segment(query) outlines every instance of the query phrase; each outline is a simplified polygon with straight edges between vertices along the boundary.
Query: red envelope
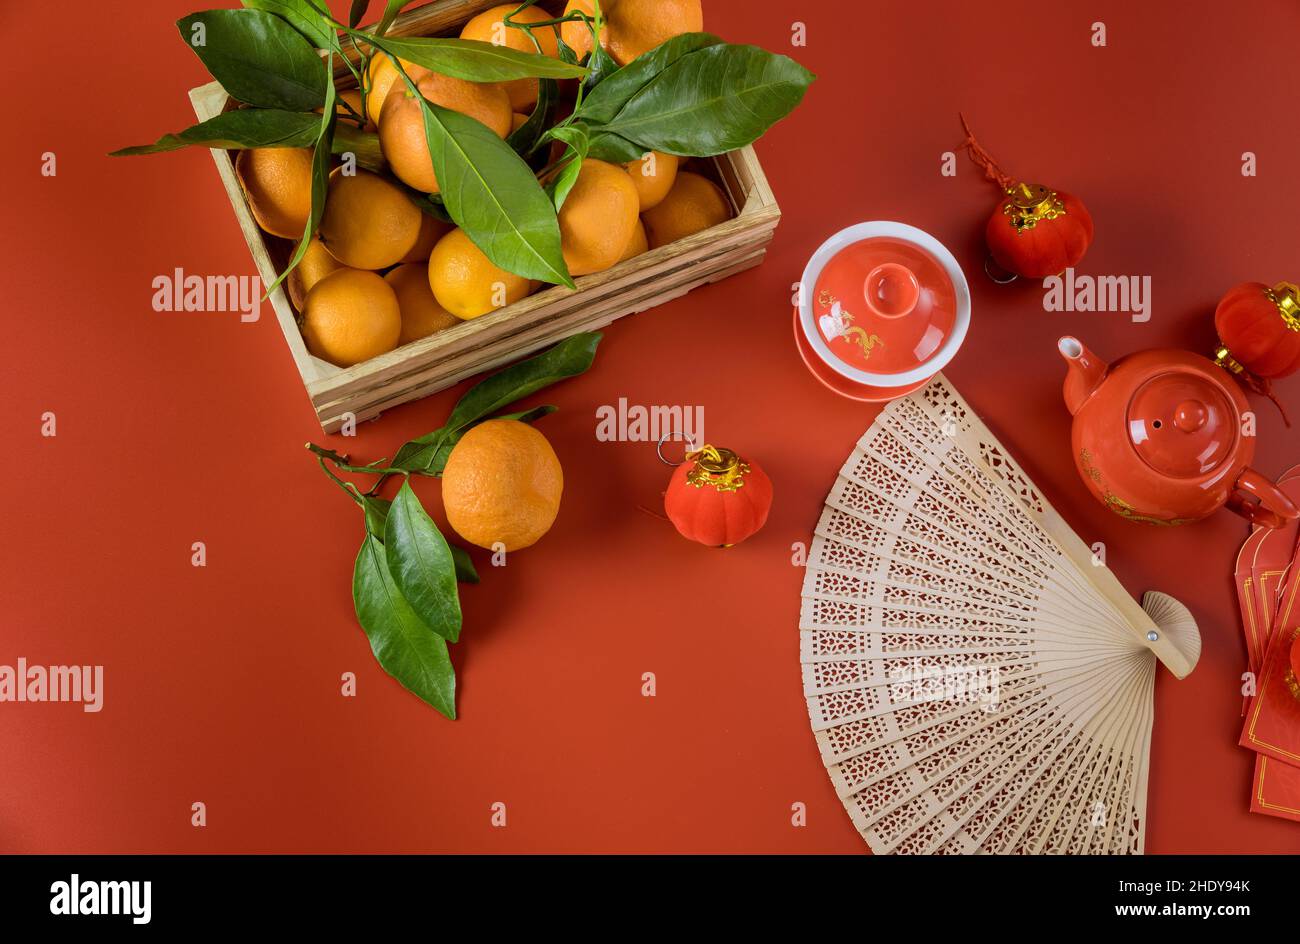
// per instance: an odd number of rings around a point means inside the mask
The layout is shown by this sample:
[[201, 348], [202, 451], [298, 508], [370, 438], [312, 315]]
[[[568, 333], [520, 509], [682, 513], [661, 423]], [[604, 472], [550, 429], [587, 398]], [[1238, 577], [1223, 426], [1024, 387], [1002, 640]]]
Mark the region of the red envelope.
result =
[[1300, 767], [1292, 766], [1262, 755], [1257, 755], [1253, 788], [1251, 798], [1250, 811], [1275, 816], [1300, 822]]
[[[1266, 652], [1272, 655], [1272, 629], [1277, 626], [1294, 626], [1300, 623], [1300, 549], [1297, 545], [1296, 525], [1286, 529], [1253, 531], [1238, 557], [1236, 580], [1251, 667], [1263, 687], [1265, 675], [1259, 671]], [[1257, 754], [1250, 805], [1250, 811], [1300, 822], [1300, 766], [1282, 762], [1278, 754]], [[1249, 713], [1256, 721], [1247, 720], [1241, 743], [1258, 750], [1255, 743], [1276, 729], [1286, 741], [1286, 725], [1272, 726], [1273, 716], [1258, 717], [1255, 712], [1264, 713], [1263, 700], [1257, 697], [1255, 706], [1247, 704]], [[1279, 644], [1281, 667], [1281, 691], [1291, 695], [1286, 672], [1290, 665], [1290, 646]], [[1283, 475], [1284, 489], [1294, 501], [1299, 466]], [[1280, 549], [1290, 548], [1290, 563], [1280, 565]], [[1281, 702], [1284, 717], [1293, 706]], [[1279, 668], [1276, 663], [1269, 663], [1269, 671]], [[1277, 744], [1279, 750], [1288, 751], [1287, 747]], [[1300, 705], [1300, 700], [1292, 698], [1294, 705]]]
[[1254, 528], [1239, 551], [1234, 576], [1248, 658], [1248, 667], [1251, 672], [1258, 673], [1270, 632], [1274, 609], [1262, 607], [1262, 600], [1255, 587], [1254, 562], [1259, 546], [1266, 535], [1267, 528]]
[[1283, 763], [1300, 766], [1300, 685], [1291, 669], [1290, 650], [1300, 631], [1300, 579], [1289, 579], [1279, 610], [1260, 674], [1258, 691], [1248, 708], [1240, 744]]
[[[1297, 550], [1297, 538], [1300, 533], [1300, 521], [1290, 521], [1286, 526], [1276, 529], [1261, 529], [1262, 537], [1258, 545], [1252, 565], [1252, 575], [1261, 611], [1270, 614], [1269, 629], [1277, 625], [1275, 614], [1279, 607], [1282, 585], [1290, 569]], [[1300, 467], [1293, 467], [1284, 474], [1278, 483], [1281, 490], [1294, 502], [1300, 502]], [[1265, 645], [1258, 653], [1261, 658], [1266, 650], [1269, 636], [1264, 636]], [[1259, 667], [1260, 661], [1251, 666], [1256, 672]]]

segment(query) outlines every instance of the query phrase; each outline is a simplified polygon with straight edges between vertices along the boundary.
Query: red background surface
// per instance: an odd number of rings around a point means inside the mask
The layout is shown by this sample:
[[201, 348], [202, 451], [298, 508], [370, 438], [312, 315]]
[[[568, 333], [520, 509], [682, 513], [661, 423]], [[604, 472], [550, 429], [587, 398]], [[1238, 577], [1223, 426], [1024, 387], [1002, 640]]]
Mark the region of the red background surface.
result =
[[[0, 240], [5, 296], [4, 541], [0, 546], [0, 662], [105, 664], [105, 709], [89, 715], [72, 705], [0, 704], [0, 849], [7, 851], [863, 851], [820, 763], [801, 698], [797, 622], [802, 572], [790, 563], [792, 542], [806, 541], [839, 465], [875, 411], [828, 394], [803, 368], [790, 341], [790, 289], [810, 252], [831, 232], [864, 219], [898, 219], [928, 230], [951, 247], [970, 275], [975, 313], [968, 343], [947, 373], [1085, 540], [1106, 542], [1110, 564], [1133, 594], [1155, 587], [1179, 596], [1197, 616], [1205, 642], [1202, 664], [1186, 682], [1159, 676], [1148, 810], [1149, 852], [1300, 852], [1297, 824], [1246, 813], [1253, 757], [1236, 746], [1245, 655], [1228, 573], [1245, 528], [1227, 512], [1182, 530], [1147, 529], [1112, 516], [1089, 498], [1071, 465], [1055, 338], [1075, 332], [1105, 358], [1156, 344], [1211, 348], [1213, 304], [1236, 281], [1297, 279], [1296, 70], [1276, 44], [1300, 27], [1293, 3], [1254, 2], [1231, 14], [1219, 3], [804, 3], [788, 12], [742, 0], [705, 0], [707, 29], [793, 55], [820, 75], [801, 108], [757, 146], [785, 215], [764, 266], [612, 326], [591, 374], [535, 398], [562, 408], [542, 426], [566, 466], [566, 494], [557, 527], [539, 546], [518, 554], [463, 593], [467, 629], [455, 650], [461, 720], [449, 723], [381, 673], [352, 614], [349, 583], [361, 518], [301, 449], [321, 436], [268, 304], [255, 325], [230, 314], [154, 313], [150, 281], [161, 273], [252, 274], [252, 265], [207, 152], [110, 161], [105, 152], [193, 122], [184, 91], [207, 78], [171, 23], [201, 3], [163, 2], [4, 5], [0, 19], [24, 93], [7, 97], [9, 140], [0, 152], [8, 209]], [[940, 154], [960, 143], [959, 108], [1007, 168], [1082, 195], [1098, 230], [1080, 273], [1152, 276], [1155, 317], [1139, 326], [1121, 314], [1045, 314], [1037, 284], [996, 287], [981, 274], [981, 229], [996, 193], [963, 159], [956, 179], [939, 176]], [[594, 409], [623, 397], [637, 404], [704, 404], [709, 437], [756, 457], [775, 481], [776, 505], [763, 533], [727, 553], [689, 545], [652, 514], [668, 476], [650, 444], [596, 442]], [[399, 408], [332, 445], [369, 460], [440, 424], [459, 390]], [[1296, 437], [1262, 401], [1258, 467], [1273, 476], [1300, 459]], [[807, 23], [808, 47], [789, 49], [794, 17]], [[343, 671], [358, 673], [359, 697], [339, 697]], [[508, 828], [490, 827], [489, 806], [508, 803]], [[41, 152], [58, 154], [58, 177], [39, 176]], [[58, 438], [39, 436], [40, 414], [57, 413]], [[190, 827], [190, 803], [207, 803], [208, 827]], [[1258, 154], [1259, 177], [1240, 175], [1241, 153]], [[1106, 22], [1108, 47], [1089, 45], [1091, 23]], [[192, 568], [190, 544], [207, 542], [208, 566]], [[808, 804], [807, 828], [789, 825], [793, 802]], [[1280, 389], [1300, 417], [1300, 378]], [[657, 673], [658, 697], [639, 695], [645, 671]], [[436, 509], [437, 482], [420, 481], [418, 491]]]

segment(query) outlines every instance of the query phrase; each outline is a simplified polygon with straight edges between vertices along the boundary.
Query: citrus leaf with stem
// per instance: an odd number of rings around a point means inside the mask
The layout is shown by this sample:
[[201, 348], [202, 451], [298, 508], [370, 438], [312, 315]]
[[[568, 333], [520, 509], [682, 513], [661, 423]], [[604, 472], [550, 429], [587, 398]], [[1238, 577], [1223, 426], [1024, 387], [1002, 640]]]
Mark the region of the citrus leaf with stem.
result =
[[337, 33], [329, 20], [308, 0], [241, 0], [242, 6], [277, 15], [284, 19], [317, 49], [332, 49], [336, 52], [341, 52]]
[[305, 37], [278, 16], [257, 9], [231, 9], [194, 13], [176, 22], [181, 35], [216, 80], [238, 101], [257, 106], [295, 111], [310, 111], [324, 105], [327, 88], [333, 88], [324, 62]]
[[[323, 216], [328, 189], [328, 182], [332, 164], [332, 143], [337, 117], [335, 109], [336, 93], [333, 82], [328, 82], [319, 129], [319, 136], [314, 146], [312, 160], [311, 209], [302, 237], [287, 265], [272, 285], [267, 287], [264, 299], [284, 280], [301, 261]], [[331, 69], [334, 57], [332, 51], [328, 57]]]
[[478, 120], [427, 101], [406, 71], [399, 66], [403, 78], [421, 104], [426, 139], [443, 202], [449, 214], [493, 264], [517, 275], [554, 284], [574, 285], [563, 258], [558, 220], [553, 204], [524, 160], [502, 139]]
[[573, 336], [557, 344], [543, 353], [508, 367], [482, 380], [463, 395], [457, 403], [443, 428], [448, 434], [456, 432], [520, 399], [560, 381], [583, 373], [591, 366], [602, 335], [598, 332], [584, 332]]
[[524, 123], [507, 137], [507, 142], [514, 151], [526, 159], [541, 140], [546, 130], [552, 122], [558, 95], [558, 83], [551, 79], [539, 79], [538, 100], [533, 110]]
[[[367, 531], [382, 542], [387, 518], [392, 502], [383, 498], [367, 495], [362, 497], [361, 502], [365, 515]], [[458, 545], [447, 542], [454, 563], [456, 578], [459, 582], [476, 584], [481, 581], [468, 551]]]
[[216, 149], [271, 148], [296, 148], [313, 146], [320, 134], [321, 118], [315, 114], [274, 109], [247, 108], [226, 112], [176, 133], [163, 135], [153, 144], [128, 147], [112, 152], [109, 156], [126, 156], [170, 151], [189, 146], [201, 146]]
[[423, 622], [436, 633], [450, 642], [458, 641], [462, 623], [453, 558], [447, 542], [424, 509], [407, 479], [402, 485], [388, 510], [383, 541], [390, 573], [403, 596]]
[[682, 34], [668, 40], [638, 57], [591, 90], [575, 113], [575, 117], [590, 124], [598, 125], [612, 121], [619, 111], [631, 98], [668, 67], [685, 55], [723, 42], [719, 37], [706, 33], [699, 32]]
[[392, 37], [363, 34], [361, 38], [377, 47], [390, 56], [453, 77], [478, 82], [500, 82], [532, 77], [558, 79], [583, 77], [587, 71], [584, 67], [539, 54], [525, 52], [483, 41], [443, 37]]
[[508, 419], [531, 423], [559, 409], [551, 404], [518, 412], [482, 418], [454, 431], [447, 431], [444, 427], [404, 444], [398, 451], [391, 465], [395, 469], [409, 473], [436, 476], [441, 475], [450, 454], [455, 445], [470, 428], [487, 419]]
[[356, 615], [368, 638], [373, 654], [383, 669], [407, 689], [450, 719], [455, 719], [455, 675], [444, 639], [435, 633], [424, 623], [401, 593], [389, 569], [384, 545], [369, 532], [363, 541], [354, 567], [353, 596]]
[[758, 138], [773, 124], [786, 116], [801, 100], [815, 75], [791, 59], [753, 46], [717, 44], [683, 55], [635, 93], [601, 129], [650, 149], [681, 156], [712, 156], [744, 147]]
[[552, 129], [549, 136], [566, 144], [566, 149], [561, 159], [564, 163], [546, 187], [551, 196], [557, 213], [561, 209], [581, 170], [581, 166], [588, 153], [588, 135], [586, 127], [580, 124], [562, 126]]

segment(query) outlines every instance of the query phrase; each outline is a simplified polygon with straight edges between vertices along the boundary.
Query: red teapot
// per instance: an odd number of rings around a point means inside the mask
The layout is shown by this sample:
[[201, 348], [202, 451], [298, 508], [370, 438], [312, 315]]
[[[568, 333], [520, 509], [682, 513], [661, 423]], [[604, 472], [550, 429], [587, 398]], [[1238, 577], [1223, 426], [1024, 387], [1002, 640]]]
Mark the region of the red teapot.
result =
[[1239, 386], [1213, 362], [1187, 350], [1157, 349], [1135, 352], [1108, 366], [1074, 337], [1062, 337], [1057, 346], [1068, 367], [1063, 390], [1067, 407], [1073, 415], [1072, 442], [1075, 463], [1086, 485], [1101, 502], [1123, 517], [1155, 524], [1176, 525], [1200, 519], [1225, 505], [1255, 524], [1275, 528], [1300, 515], [1300, 510], [1269, 480], [1249, 467], [1255, 452], [1253, 429], [1245, 429], [1250, 406]]

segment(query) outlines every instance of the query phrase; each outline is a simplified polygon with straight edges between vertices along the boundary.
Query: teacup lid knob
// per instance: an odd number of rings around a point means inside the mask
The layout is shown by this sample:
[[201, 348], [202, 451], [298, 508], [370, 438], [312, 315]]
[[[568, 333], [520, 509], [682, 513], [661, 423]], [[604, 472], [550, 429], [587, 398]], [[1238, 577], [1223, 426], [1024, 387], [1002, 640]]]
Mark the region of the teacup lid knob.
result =
[[864, 294], [867, 305], [876, 315], [886, 318], [898, 318], [909, 314], [916, 306], [920, 296], [920, 286], [916, 275], [908, 268], [900, 263], [886, 262], [874, 267], [868, 274], [864, 282]]

